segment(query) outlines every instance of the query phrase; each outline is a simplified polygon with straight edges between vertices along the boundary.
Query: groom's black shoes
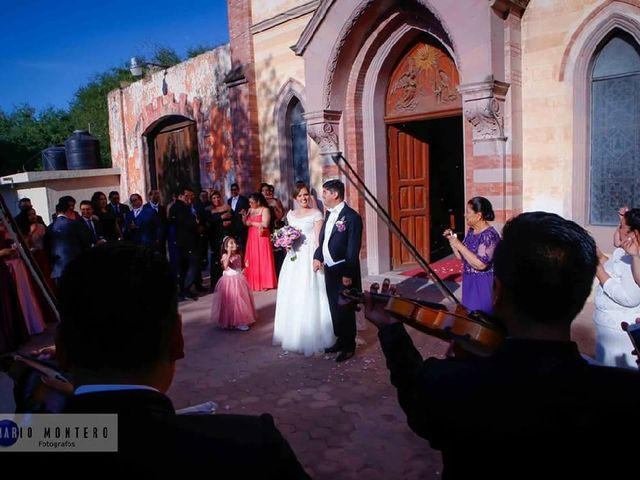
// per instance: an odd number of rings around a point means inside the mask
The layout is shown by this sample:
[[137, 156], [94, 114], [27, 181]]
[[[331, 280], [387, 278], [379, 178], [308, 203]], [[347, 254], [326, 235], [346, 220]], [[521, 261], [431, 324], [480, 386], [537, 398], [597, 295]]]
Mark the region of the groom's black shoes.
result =
[[342, 362], [348, 360], [354, 356], [355, 352], [352, 350], [350, 351], [343, 351], [338, 354], [336, 358], [336, 362]]
[[337, 342], [332, 346], [324, 349], [325, 354], [326, 353], [336, 353], [341, 351], [341, 348], [338, 342]]

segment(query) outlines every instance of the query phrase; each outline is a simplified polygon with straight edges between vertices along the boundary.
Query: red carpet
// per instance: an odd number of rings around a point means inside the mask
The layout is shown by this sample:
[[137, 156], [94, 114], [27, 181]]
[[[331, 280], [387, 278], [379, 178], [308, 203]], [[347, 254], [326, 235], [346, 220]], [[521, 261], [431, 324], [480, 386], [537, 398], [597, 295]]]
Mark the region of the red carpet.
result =
[[[440, 278], [444, 281], [454, 281], [460, 283], [462, 280], [462, 261], [455, 258], [450, 258], [448, 259], [444, 259], [430, 264], [431, 267]], [[427, 277], [427, 275], [421, 268], [417, 268], [403, 272], [400, 275], [414, 277]]]

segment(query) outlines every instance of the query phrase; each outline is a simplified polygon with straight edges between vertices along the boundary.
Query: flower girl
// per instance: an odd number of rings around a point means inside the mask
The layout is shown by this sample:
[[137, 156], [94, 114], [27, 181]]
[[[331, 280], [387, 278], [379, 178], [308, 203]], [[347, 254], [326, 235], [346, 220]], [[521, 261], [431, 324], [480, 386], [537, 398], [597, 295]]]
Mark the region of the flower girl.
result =
[[222, 244], [222, 252], [221, 262], [223, 269], [223, 275], [217, 282], [213, 296], [211, 318], [213, 322], [222, 328], [245, 331], [249, 330], [249, 325], [254, 324], [257, 318], [252, 293], [246, 278], [242, 272], [242, 259], [237, 242], [233, 237], [225, 237]]

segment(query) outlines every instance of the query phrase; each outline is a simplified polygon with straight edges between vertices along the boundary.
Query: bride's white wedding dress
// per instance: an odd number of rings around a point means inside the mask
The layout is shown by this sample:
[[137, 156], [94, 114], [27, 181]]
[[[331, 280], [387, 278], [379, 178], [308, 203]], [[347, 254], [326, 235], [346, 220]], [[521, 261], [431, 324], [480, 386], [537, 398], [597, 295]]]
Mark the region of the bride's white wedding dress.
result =
[[[317, 246], [314, 223], [324, 218], [319, 211], [300, 218], [295, 214], [300, 210], [294, 210], [287, 214], [288, 225], [301, 230], [303, 236], [296, 242], [293, 251], [288, 251], [279, 276], [273, 339], [273, 345], [281, 345], [284, 350], [303, 353], [308, 356], [321, 351], [335, 342], [330, 310], [326, 293], [324, 272], [313, 272], [313, 255]], [[291, 260], [295, 254], [296, 260]]]

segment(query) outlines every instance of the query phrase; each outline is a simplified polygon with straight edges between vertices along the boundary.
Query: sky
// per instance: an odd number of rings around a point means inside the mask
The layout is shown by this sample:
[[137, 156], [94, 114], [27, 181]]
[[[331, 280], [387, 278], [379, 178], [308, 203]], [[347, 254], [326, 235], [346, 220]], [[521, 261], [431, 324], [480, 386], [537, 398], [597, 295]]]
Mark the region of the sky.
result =
[[132, 56], [151, 56], [156, 46], [171, 47], [184, 59], [187, 48], [199, 45], [216, 46], [228, 42], [228, 29], [226, 0], [99, 0], [95, 1], [59, 0], [0, 0], [0, 109], [10, 113], [18, 105], [29, 104], [39, 111], [49, 106], [66, 109], [71, 101], [76, 90], [87, 83], [95, 75], [117, 66], [124, 66]]

